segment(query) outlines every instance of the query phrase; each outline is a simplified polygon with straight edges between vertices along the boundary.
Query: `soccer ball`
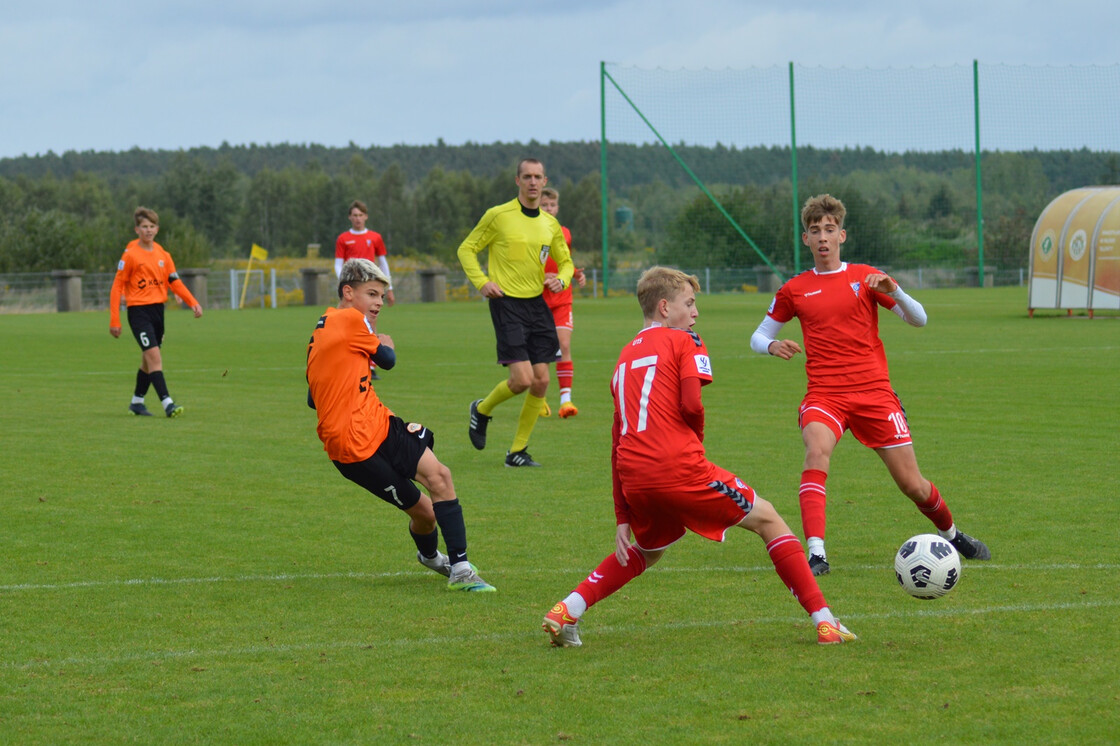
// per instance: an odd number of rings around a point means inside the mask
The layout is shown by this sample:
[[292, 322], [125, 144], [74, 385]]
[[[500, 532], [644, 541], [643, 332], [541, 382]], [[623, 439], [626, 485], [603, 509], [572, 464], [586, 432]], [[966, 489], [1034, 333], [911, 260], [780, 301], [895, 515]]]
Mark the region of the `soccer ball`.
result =
[[957, 551], [949, 541], [934, 534], [921, 534], [912, 537], [902, 544], [896, 555], [894, 566], [898, 583], [910, 595], [919, 599], [933, 599], [942, 597], [951, 591], [959, 581], [961, 570], [960, 558]]

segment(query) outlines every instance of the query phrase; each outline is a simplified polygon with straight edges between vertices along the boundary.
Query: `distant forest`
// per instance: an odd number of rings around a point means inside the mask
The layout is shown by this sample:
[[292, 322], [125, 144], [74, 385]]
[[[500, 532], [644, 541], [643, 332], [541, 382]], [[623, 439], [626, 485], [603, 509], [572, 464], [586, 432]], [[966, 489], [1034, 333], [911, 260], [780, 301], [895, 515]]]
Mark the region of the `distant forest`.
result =
[[[514, 198], [514, 167], [521, 156], [540, 157], [561, 194], [561, 221], [572, 230], [578, 261], [598, 265], [601, 254], [600, 146], [595, 142], [435, 145], [333, 148], [315, 145], [252, 145], [170, 151], [78, 152], [0, 159], [0, 272], [35, 272], [61, 268], [107, 271], [114, 267], [124, 245], [134, 237], [130, 215], [137, 204], [154, 208], [161, 216], [160, 242], [173, 252], [178, 266], [206, 266], [211, 259], [247, 255], [251, 243], [263, 244], [274, 256], [304, 256], [310, 244], [321, 244], [321, 255], [330, 255], [335, 237], [347, 227], [347, 204], [358, 198], [370, 205], [370, 227], [384, 234], [390, 253], [454, 267], [456, 248], [487, 207]], [[610, 262], [663, 262], [689, 267], [746, 267], [762, 261], [679, 164], [684, 162], [773, 263], [792, 267], [795, 235], [790, 149], [712, 147], [611, 144], [608, 148]], [[888, 153], [867, 149], [798, 149], [798, 201], [825, 190], [843, 199], [849, 208], [847, 257], [888, 267], [976, 265], [977, 261], [976, 174], [972, 152]], [[983, 153], [984, 263], [1006, 269], [1026, 265], [1030, 232], [1040, 211], [1059, 193], [1078, 186], [1120, 183], [1119, 154], [1080, 150]], [[812, 264], [802, 247], [801, 267]]]

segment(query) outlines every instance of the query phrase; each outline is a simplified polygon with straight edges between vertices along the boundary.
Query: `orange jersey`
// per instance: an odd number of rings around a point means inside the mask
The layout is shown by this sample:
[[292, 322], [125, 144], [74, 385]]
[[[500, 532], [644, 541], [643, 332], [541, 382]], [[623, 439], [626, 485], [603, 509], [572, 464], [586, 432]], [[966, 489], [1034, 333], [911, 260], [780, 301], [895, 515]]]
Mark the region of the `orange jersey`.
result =
[[318, 416], [317, 432], [329, 457], [343, 463], [357, 463], [370, 457], [386, 438], [392, 413], [379, 399], [370, 382], [370, 359], [380, 346], [379, 340], [365, 316], [355, 308], [328, 308], [317, 324], [308, 346], [307, 361], [307, 382]]
[[153, 242], [153, 247], [150, 251], [141, 247], [139, 239], [134, 239], [127, 246], [119, 262], [110, 297], [110, 326], [120, 327], [120, 302], [123, 294], [127, 306], [163, 304], [168, 300], [168, 287], [186, 304], [193, 307], [199, 303], [178, 276], [171, 256], [160, 244]]

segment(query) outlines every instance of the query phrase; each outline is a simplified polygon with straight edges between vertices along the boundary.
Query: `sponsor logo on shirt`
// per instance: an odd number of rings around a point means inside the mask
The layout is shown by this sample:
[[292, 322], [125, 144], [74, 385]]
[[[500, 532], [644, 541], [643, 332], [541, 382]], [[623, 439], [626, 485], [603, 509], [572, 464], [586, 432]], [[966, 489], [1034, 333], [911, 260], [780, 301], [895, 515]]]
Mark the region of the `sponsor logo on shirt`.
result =
[[814, 291], [805, 293], [803, 297], [808, 297], [820, 294], [823, 291], [819, 289]]
[[700, 354], [694, 356], [696, 367], [699, 373], [711, 376], [712, 374], [712, 369], [709, 356], [705, 355], [698, 355]]

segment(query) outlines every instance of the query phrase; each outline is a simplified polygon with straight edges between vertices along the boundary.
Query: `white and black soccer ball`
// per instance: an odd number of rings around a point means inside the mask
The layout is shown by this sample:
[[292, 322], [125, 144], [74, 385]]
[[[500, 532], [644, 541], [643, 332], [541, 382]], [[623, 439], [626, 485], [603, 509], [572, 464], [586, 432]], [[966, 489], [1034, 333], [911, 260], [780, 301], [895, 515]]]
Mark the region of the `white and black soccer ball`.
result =
[[902, 544], [896, 555], [894, 566], [898, 583], [910, 595], [919, 599], [936, 599], [948, 594], [958, 583], [961, 572], [960, 555], [951, 543], [935, 534], [921, 534], [912, 537]]

